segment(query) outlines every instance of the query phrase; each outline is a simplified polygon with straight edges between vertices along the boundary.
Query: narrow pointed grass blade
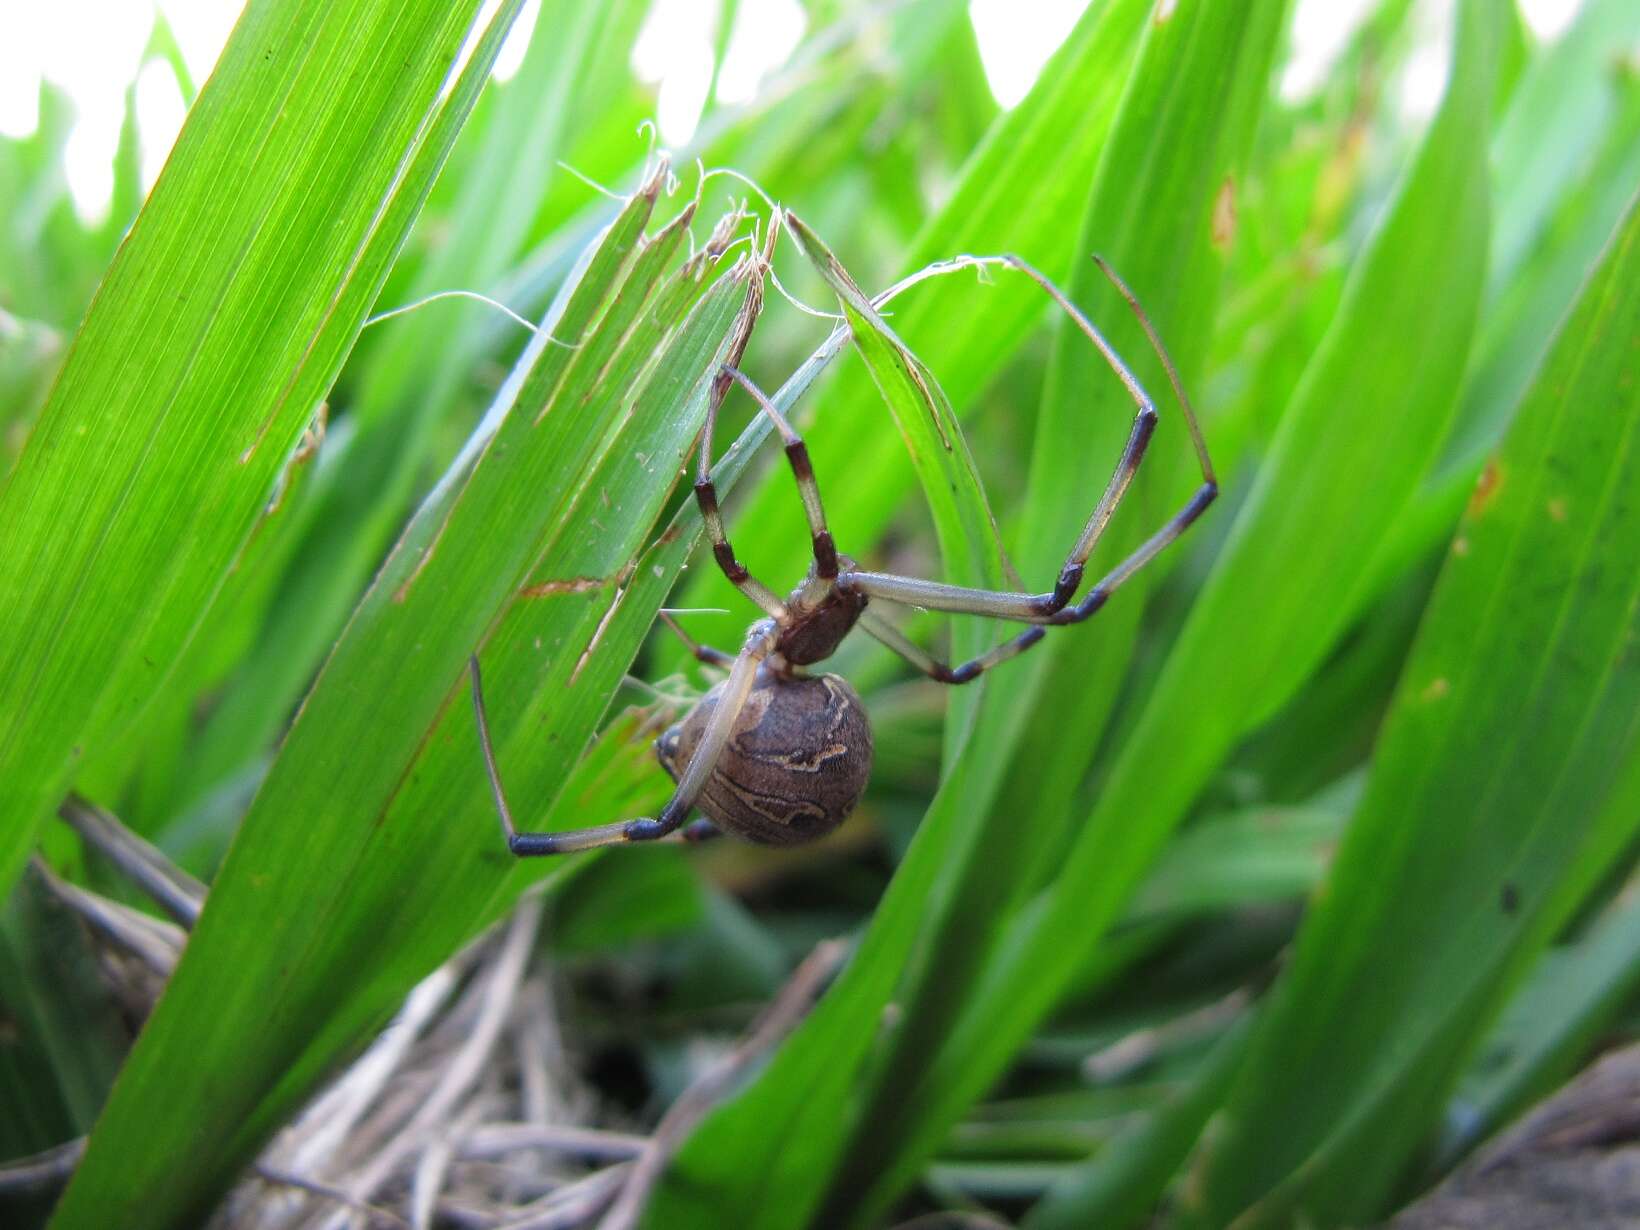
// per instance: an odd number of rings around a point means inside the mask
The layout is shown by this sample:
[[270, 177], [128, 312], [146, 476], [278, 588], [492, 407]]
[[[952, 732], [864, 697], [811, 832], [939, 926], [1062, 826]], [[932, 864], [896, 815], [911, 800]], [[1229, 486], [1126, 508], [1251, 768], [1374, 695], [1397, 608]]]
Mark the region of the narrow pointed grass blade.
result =
[[[1072, 268], [1076, 233], [1071, 221], [1080, 215], [1151, 0], [1095, 0], [1045, 68], [1026, 99], [998, 119], [967, 163], [952, 196], [926, 223], [905, 256], [905, 274], [959, 253], [1017, 251], [1055, 278]], [[825, 476], [833, 531], [841, 550], [862, 552], [877, 538], [912, 489], [913, 471], [907, 467], [901, 442], [885, 427], [881, 404], [866, 373], [850, 366], [806, 408], [815, 428], [807, 437], [816, 472]], [[894, 306], [893, 327], [938, 379], [959, 415], [969, 412], [986, 384], [998, 374], [1046, 311], [1041, 294], [1019, 277], [999, 276], [994, 286], [914, 293]], [[767, 482], [748, 498], [737, 518], [736, 547], [750, 561], [784, 558], [791, 542], [803, 540], [802, 517], [782, 482]], [[688, 607], [733, 607], [733, 593], [721, 579], [707, 576], [693, 580], [681, 602]]]
[[[788, 225], [829, 288], [837, 297], [864, 365], [900, 433], [932, 515], [946, 582], [973, 587], [1006, 587], [1004, 559], [996, 524], [971, 452], [950, 403], [932, 372], [899, 338], [826, 245], [799, 219], [788, 211]], [[990, 636], [983, 624], [961, 620], [952, 633], [951, 658], [960, 662], [981, 652]], [[966, 716], [980, 689], [959, 693], [948, 715], [947, 762], [966, 739], [969, 725]]]
[[1199, 1224], [1357, 1223], [1380, 1214], [1413, 1151], [1435, 1129], [1441, 1101], [1503, 1002], [1581, 901], [1628, 854], [1640, 815], [1640, 664], [1632, 650], [1640, 631], [1640, 508], [1631, 497], [1640, 481], [1640, 206], [1636, 200], [1562, 328], [1505, 442], [1478, 487], [1446, 562], [1379, 743], [1366, 795], [1256, 1034], [1249, 1060], [1196, 1168]]
[[[1331, 615], [1347, 598], [1386, 514], [1401, 506], [1436, 447], [1454, 402], [1474, 322], [1485, 256], [1485, 133], [1491, 107], [1491, 6], [1467, 5], [1455, 78], [1446, 103], [1374, 240], [1358, 265], [1333, 328], [1282, 420], [1277, 440], [1165, 667], [1047, 896], [1016, 931], [980, 993], [981, 1004], [1047, 1003], [1099, 937], [1205, 781], [1242, 734], [1286, 698], [1339, 632]], [[936, 1082], [996, 1045], [978, 1029], [985, 1013], [977, 1011], [936, 1065]], [[1385, 426], [1387, 413], [1398, 414], [1396, 429]]]
[[1174, 1174], [1189, 1156], [1205, 1122], [1220, 1105], [1246, 1052], [1252, 1021], [1246, 1016], [1234, 1023], [1216, 1043], [1181, 1089], [1098, 1152], [1092, 1159], [1061, 1178], [1031, 1210], [1024, 1224], [1027, 1230], [1081, 1230], [1086, 1227], [1124, 1227], [1145, 1225]]
[[[1091, 760], [1136, 638], [1146, 579], [1143, 573], [1087, 625], [1052, 632], [1038, 647], [994, 678], [985, 694], [960, 788], [946, 783], [923, 824], [951, 824], [961, 836], [946, 853], [939, 892], [923, 907], [918, 955], [897, 990], [901, 1027], [876, 1064], [870, 1098], [858, 1119], [848, 1167], [833, 1180], [831, 1217], [850, 1205], [867, 1222], [912, 1181], [967, 1103], [980, 1096], [1039, 1020], [1046, 988], [979, 1008], [972, 999], [1011, 914], [1041, 879], [1058, 871], [1073, 789]], [[1136, 286], [1189, 381], [1207, 347], [1228, 243], [1224, 214], [1251, 146], [1288, 6], [1278, 1], [1249, 5], [1182, 4], [1150, 29], [1087, 206], [1081, 243], [1101, 252]], [[1137, 407], [1082, 333], [1066, 324], [1060, 332], [1038, 423], [1020, 562], [1028, 579], [1047, 589], [1116, 463]], [[1154, 393], [1163, 418], [1140, 477], [1089, 571], [1095, 577], [1176, 510], [1201, 482], [1177, 406], [1135, 319], [1090, 260], [1073, 273], [1070, 292]], [[988, 1038], [984, 1058], [955, 1079], [932, 1069], [957, 1023]]]
[[[677, 1178], [659, 1191], [649, 1225], [705, 1225], [728, 1209], [746, 1225], [795, 1226], [815, 1217], [816, 1184], [834, 1183], [834, 1201], [818, 1219], [826, 1225], [871, 1215], [913, 1175], [956, 1115], [982, 1090], [965, 1084], [966, 1096], [946, 1104], [884, 1095], [879, 1104], [865, 1091], [915, 1082], [930, 1056], [894, 1038], [892, 1048], [874, 1039], [893, 998], [892, 1020], [924, 1012], [918, 1038], [943, 1031], [962, 996], [937, 985], [949, 972], [957, 988], [976, 952], [940, 929], [947, 916], [964, 936], [994, 920], [952, 907], [952, 882], [960, 883], [965, 870], [982, 873], [973, 848], [985, 814], [979, 800], [993, 795], [1000, 768], [985, 740], [977, 739], [947, 767], [940, 794], [882, 903], [854, 961], [816, 1012], [749, 1091], [705, 1124], [679, 1157]], [[1148, 66], [1154, 85], [1176, 79], [1181, 46], [1213, 65], [1189, 106], [1180, 101], [1176, 114], [1220, 115], [1225, 99], [1262, 99], [1284, 6], [1274, 2], [1247, 11], [1180, 5]], [[1191, 126], [1194, 138], [1181, 144], [1162, 141], [1173, 157], [1165, 172], [1175, 177], [1195, 242], [1207, 243], [1213, 203], [1227, 169], [1238, 165], [1256, 108], [1252, 105], [1230, 139], [1219, 122]], [[1111, 208], [1133, 218], [1152, 206], [1147, 189], [1164, 185], [1127, 179], [1125, 166], [1114, 165], [1104, 181]], [[1161, 268], [1175, 269], [1161, 254], [1180, 251], [1171, 209], [1150, 236]], [[1156, 136], [1145, 103], [1127, 115], [1128, 140], [1139, 146]], [[1039, 290], [1004, 273], [998, 284], [1026, 297], [1026, 313]], [[1212, 278], [1202, 270], [1201, 297], [1212, 303]], [[868, 1070], [857, 1068], [864, 1047], [875, 1048]], [[1080, 462], [1081, 450], [1066, 448], [1062, 465]], [[985, 695], [1010, 686], [999, 674]], [[909, 312], [896, 311], [895, 330], [899, 334]], [[1180, 162], [1193, 168], [1191, 178], [1178, 180]], [[923, 976], [907, 982], [908, 963]], [[1082, 494], [1104, 480], [1085, 479]], [[1085, 517], [1091, 495], [1076, 505]], [[823, 417], [816, 438], [832, 427]], [[1075, 438], [1088, 434], [1079, 417]], [[919, 360], [945, 374], [920, 351]], [[1102, 10], [1112, 20], [1122, 10]]]
[[0, 493], [0, 596], [13, 632], [0, 643], [0, 775], [5, 781], [0, 884], [8, 884], [86, 750], [130, 724], [159, 689], [243, 544], [300, 434], [336, 373], [483, 81], [520, 3], [504, 4], [459, 78], [449, 79], [478, 3], [387, 0], [264, 0], [249, 6], [184, 128], [165, 170], [99, 290], [24, 452]]
[[1622, 1017], [1640, 990], [1640, 897], [1632, 876], [1613, 901], [1589, 926], [1574, 924], [1581, 933], [1552, 948], [1536, 966], [1474, 1054], [1473, 1060], [1447, 1108], [1439, 1145], [1427, 1158], [1419, 1184], [1450, 1172], [1472, 1150], [1536, 1102], [1554, 1092], [1619, 1029]]
[[[179, 789], [178, 808], [196, 802], [273, 740], [403, 522], [418, 484], [429, 471], [434, 448], [487, 350], [495, 310], [468, 300], [436, 303], [378, 326], [355, 376], [345, 463], [322, 476], [301, 542], [300, 568], [289, 572], [260, 635], [266, 650], [245, 660], [215, 707]], [[457, 286], [493, 293], [530, 237], [538, 208], [553, 176], [568, 178], [555, 161], [568, 155], [580, 117], [601, 112], [629, 81], [627, 59], [642, 5], [636, 0], [594, 5], [557, 0], [541, 8], [520, 70], [494, 93], [495, 107], [459, 152], [466, 156], [448, 215], [458, 222], [432, 246], [401, 293], [404, 303]]]
[[[297, 718], [222, 868], [184, 958], [121, 1076], [55, 1224], [97, 1225], [102, 1211], [119, 1206], [132, 1227], [195, 1221], [262, 1142], [340, 1058], [367, 1038], [411, 987], [529, 882], [556, 864], [518, 868], [498, 836], [468, 701], [465, 660], [477, 650], [490, 668], [502, 758], [534, 821], [560, 793], [639, 642], [637, 630], [623, 640], [598, 637], [615, 585], [543, 590], [565, 567], [612, 571], [641, 551], [705, 414], [720, 365], [743, 347], [760, 303], [761, 263], [744, 257], [726, 274], [703, 257], [682, 273], [668, 267], [684, 225], [643, 236], [663, 176], [657, 175], [599, 239], [549, 319], [552, 333], [576, 339], [567, 347], [538, 334], [468, 452], [427, 500], [349, 623]], [[519, 725], [529, 686], [558, 687], [530, 709], [546, 737]], [[704, 280], [699, 299], [666, 293], [678, 276]], [[513, 752], [533, 741], [529, 765]]]

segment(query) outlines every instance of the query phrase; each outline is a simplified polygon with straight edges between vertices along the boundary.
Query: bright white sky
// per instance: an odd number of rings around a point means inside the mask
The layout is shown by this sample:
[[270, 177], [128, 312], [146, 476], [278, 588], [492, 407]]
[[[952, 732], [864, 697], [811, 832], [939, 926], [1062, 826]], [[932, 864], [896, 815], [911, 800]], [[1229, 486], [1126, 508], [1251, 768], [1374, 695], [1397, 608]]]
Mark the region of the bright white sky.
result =
[[[0, 136], [27, 136], [37, 125], [38, 88], [42, 75], [71, 94], [79, 114], [64, 157], [69, 187], [81, 216], [94, 219], [107, 209], [125, 90], [135, 81], [144, 186], [152, 185], [183, 121], [181, 90], [165, 63], [144, 57], [156, 6], [166, 16], [195, 83], [206, 79], [241, 7], [240, 0], [54, 0], [0, 6]], [[657, 120], [663, 143], [674, 147], [688, 141], [704, 105], [711, 69], [711, 31], [719, 0], [657, 0], [634, 51], [634, 66], [645, 79], [658, 82]], [[1018, 103], [1089, 0], [970, 0], [970, 9], [992, 93], [1004, 107]], [[804, 13], [798, 0], [763, 0], [741, 6], [719, 78], [718, 97], [728, 103], [752, 98], [760, 79], [785, 61], [804, 33]], [[1377, 0], [1298, 0], [1293, 33], [1293, 57], [1283, 80], [1283, 93], [1300, 97], [1317, 86], [1353, 28]], [[1450, 19], [1451, 0], [1423, 0], [1433, 35], [1411, 63], [1402, 87], [1403, 104], [1410, 113], [1429, 111], [1440, 92], [1445, 63], [1441, 32]], [[1581, 0], [1517, 0], [1540, 38], [1553, 38], [1572, 20]], [[536, 14], [531, 0], [496, 70], [503, 78], [515, 71]]]

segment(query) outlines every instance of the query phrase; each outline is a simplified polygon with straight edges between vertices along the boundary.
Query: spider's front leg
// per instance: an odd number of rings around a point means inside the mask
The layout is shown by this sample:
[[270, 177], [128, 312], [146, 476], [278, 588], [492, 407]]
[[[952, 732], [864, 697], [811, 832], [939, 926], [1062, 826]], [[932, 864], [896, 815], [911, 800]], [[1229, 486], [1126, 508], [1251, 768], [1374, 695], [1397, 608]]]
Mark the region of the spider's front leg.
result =
[[816, 576], [829, 580], [838, 576], [839, 564], [837, 552], [826, 521], [821, 497], [805, 442], [770, 398], [749, 378], [733, 366], [725, 366], [724, 371], [750, 394], [781, 435], [785, 452], [800, 494], [810, 531]]
[[[486, 718], [479, 664], [475, 654], [469, 662], [477, 730], [497, 811], [510, 852], [521, 857], [574, 852], [607, 845], [660, 839], [682, 827], [718, 761], [755, 680], [757, 670], [776, 642], [776, 627], [765, 620], [754, 626], [741, 653], [737, 656], [697, 750], [680, 779], [672, 797], [657, 816], [553, 833], [518, 832], [501, 781]], [[700, 832], [685, 832], [693, 841], [704, 838]]]
[[[1077, 605], [1069, 604], [1083, 582], [1085, 566], [1116, 509], [1130, 487], [1153, 434], [1157, 415], [1150, 397], [1101, 333], [1050, 280], [1018, 257], [1006, 257], [1006, 263], [1028, 275], [1052, 297], [1094, 345], [1132, 397], [1138, 409], [1118, 464], [1060, 571], [1052, 592], [1037, 594], [971, 588], [884, 573], [844, 570], [838, 584], [869, 597], [941, 611], [973, 614], [1036, 624], [1059, 625], [1079, 622], [1100, 610], [1113, 592], [1185, 532], [1217, 497], [1217, 481], [1199, 424], [1172, 361], [1145, 312], [1124, 282], [1098, 257], [1095, 262], [1129, 304], [1163, 366], [1183, 412], [1202, 475], [1202, 484], [1183, 507], [1160, 529], [1095, 584]], [[1036, 642], [1029, 631], [985, 657], [954, 669], [941, 667], [926, 655], [914, 656], [879, 630], [878, 636], [933, 676], [947, 682], [961, 682]]]
[[1157, 417], [1152, 400], [1105, 338], [1050, 280], [1016, 256], [993, 258], [1024, 273], [1048, 293], [1086, 335], [1124, 385], [1138, 408], [1120, 459], [1099, 500], [1067, 558], [1051, 593], [1033, 594], [962, 587], [891, 574], [845, 569], [838, 578], [839, 587], [871, 598], [942, 611], [973, 614], [1035, 624], [972, 660], [953, 666], [933, 657], [870, 608], [859, 619], [865, 630], [931, 678], [946, 684], [963, 684], [1032, 647], [1044, 637], [1046, 627], [1081, 622], [1099, 611], [1116, 590], [1182, 534], [1216, 498], [1218, 487], [1203, 435], [1174, 365], [1145, 312], [1127, 286], [1101, 258], [1093, 259], [1131, 307], [1163, 366], [1181, 407], [1202, 472], [1202, 485], [1170, 520], [1095, 584], [1078, 603], [1070, 605], [1083, 580], [1085, 566], [1114, 511], [1129, 488], [1150, 441]]

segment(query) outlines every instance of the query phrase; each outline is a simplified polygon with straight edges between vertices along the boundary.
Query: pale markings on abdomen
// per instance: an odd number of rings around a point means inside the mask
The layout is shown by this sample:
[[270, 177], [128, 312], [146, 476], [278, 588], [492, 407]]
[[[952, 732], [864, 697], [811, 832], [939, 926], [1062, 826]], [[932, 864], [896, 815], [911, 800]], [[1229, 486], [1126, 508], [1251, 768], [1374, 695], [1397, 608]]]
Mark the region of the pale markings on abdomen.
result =
[[762, 794], [733, 783], [725, 783], [741, 803], [749, 810], [779, 825], [788, 826], [798, 817], [806, 815], [816, 820], [823, 820], [827, 817], [824, 810], [807, 800], [775, 795]]
[[833, 744], [816, 752], [811, 756], [802, 758], [789, 754], [769, 758], [764, 762], [777, 764], [791, 771], [816, 773], [830, 760], [847, 754], [848, 748], [843, 744]]

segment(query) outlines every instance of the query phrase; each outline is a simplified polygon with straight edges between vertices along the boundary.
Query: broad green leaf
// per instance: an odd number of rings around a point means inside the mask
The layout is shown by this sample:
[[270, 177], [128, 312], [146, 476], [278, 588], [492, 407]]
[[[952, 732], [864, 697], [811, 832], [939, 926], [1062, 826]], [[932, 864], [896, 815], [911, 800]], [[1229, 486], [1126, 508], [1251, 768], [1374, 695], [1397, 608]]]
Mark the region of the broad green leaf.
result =
[[337, 371], [518, 7], [505, 5], [492, 24], [489, 45], [456, 83], [448, 79], [478, 5], [378, 0], [263, 0], [246, 10], [143, 212], [109, 270], [19, 461], [0, 492], [0, 600], [15, 632], [0, 644], [0, 778], [6, 780], [0, 882], [7, 885], [85, 753], [133, 722], [163, 683], [244, 542], [296, 440]]
[[[127, 1226], [191, 1223], [336, 1062], [362, 1042], [413, 985], [531, 880], [566, 867], [562, 860], [523, 866], [506, 853], [489, 803], [468, 695], [465, 660], [476, 651], [489, 669], [492, 732], [523, 825], [538, 824], [565, 784], [638, 644], [598, 636], [613, 607], [622, 605], [621, 574], [642, 548], [704, 417], [720, 365], [743, 347], [760, 304], [761, 263], [747, 258], [721, 277], [706, 256], [675, 264], [689, 214], [650, 238], [642, 235], [661, 182], [653, 179], [587, 254], [465, 454], [428, 499], [350, 621], [298, 716], [234, 843], [167, 993], [120, 1077], [82, 1166], [56, 1214], [58, 1226], [94, 1225], [107, 1207], [124, 1207]], [[558, 823], [585, 822], [556, 810]]]
[[1208, 1224], [1360, 1223], [1380, 1213], [1412, 1152], [1434, 1128], [1441, 1100], [1506, 997], [1588, 891], [1626, 856], [1640, 815], [1640, 663], [1631, 651], [1640, 630], [1640, 509], [1630, 497], [1640, 478], [1640, 202], [1631, 201], [1627, 216], [1540, 369], [1503, 447], [1484, 475], [1449, 555], [1381, 739], [1364, 800], [1255, 1036], [1249, 1060], [1214, 1128], [1191, 1185], [1197, 1222]]
[[57, 332], [42, 322], [20, 318], [0, 310], [0, 481], [9, 473], [32, 428], [62, 357], [63, 340]]
[[[916, 1038], [943, 1030], [949, 1005], [961, 1002], [962, 967], [978, 956], [956, 941], [990, 925], [987, 914], [952, 909], [950, 887], [936, 888], [945, 877], [989, 868], [973, 849], [987, 800], [996, 789], [996, 769], [983, 738], [974, 738], [980, 753], [959, 755], [947, 767], [940, 798], [925, 820], [849, 970], [816, 1013], [749, 1092], [704, 1126], [679, 1162], [686, 1176], [659, 1194], [651, 1224], [704, 1224], [727, 1209], [747, 1224], [798, 1225], [811, 1216], [828, 1225], [857, 1214], [867, 1181], [882, 1183], [874, 1199], [884, 1200], [912, 1177], [953, 1119], [980, 1090], [972, 1087], [961, 1102], [901, 1104], [901, 1081], [915, 1081], [927, 1057], [915, 1043], [895, 1038], [892, 1052], [872, 1038], [893, 995], [896, 1016], [924, 1011]], [[1229, 77], [1212, 74], [1201, 88], [1244, 100], [1262, 97], [1283, 5], [1261, 5], [1252, 16], [1188, 5], [1161, 43], [1169, 50], [1150, 61], [1153, 86], [1172, 79], [1170, 57], [1181, 43]], [[1239, 156], [1216, 122], [1191, 124], [1206, 151], [1197, 178], [1180, 178], [1172, 165], [1179, 212], [1157, 211], [1153, 239], [1158, 253], [1178, 247], [1172, 231], [1182, 213], [1198, 243], [1206, 246], [1225, 168]], [[858, 1133], [845, 1169], [830, 1176], [834, 1203], [816, 1215], [803, 1208], [804, 1192], [828, 1171], [836, 1121], [845, 1114]], [[883, 1081], [880, 1106], [862, 1099], [853, 1067], [867, 1044], [875, 1049], [867, 1079]], [[1105, 191], [1137, 211], [1130, 169], [1112, 157]], [[1154, 139], [1155, 121], [1147, 101], [1131, 111], [1126, 139], [1139, 146]], [[1074, 516], [1085, 517], [1105, 476], [1088, 479], [1084, 468]], [[1223, 70], [1225, 48], [1245, 35], [1244, 59], [1229, 55], [1235, 71]], [[781, 1147], [760, 1164], [745, 1165], [746, 1151], [771, 1148], [777, 1140]], [[903, 971], [914, 953], [921, 978], [906, 984]], [[1040, 290], [1014, 278], [1011, 291], [1039, 297]], [[1082, 459], [1081, 448], [1063, 451], [1065, 466]], [[898, 335], [911, 311], [898, 309], [893, 321]], [[1079, 417], [1071, 436], [1085, 440], [1089, 428]], [[956, 930], [942, 936], [939, 922], [952, 917]], [[1076, 534], [1073, 527], [1058, 545], [1061, 556]], [[916, 1145], [906, 1148], [900, 1133], [917, 1132]], [[1176, 112], [1182, 124], [1192, 109], [1181, 101]], [[1109, 7], [1100, 13], [1112, 22], [1124, 12]], [[710, 1190], [712, 1205], [690, 1205]], [[1250, 116], [1236, 132], [1248, 136]]]
[[1603, 1038], [1640, 991], [1640, 905], [1631, 882], [1587, 931], [1547, 952], [1476, 1052], [1475, 1061], [1447, 1108], [1444, 1136], [1429, 1168], [1443, 1174], [1458, 1163], [1471, 1149], [1570, 1078], [1590, 1054], [1602, 1048]]
[[1318, 804], [1288, 808], [1256, 808], [1201, 823], [1184, 833], [1170, 845], [1132, 901], [1131, 915], [1136, 918], [1206, 912], [1284, 899], [1301, 899], [1320, 881], [1347, 814], [1343, 807]]
[[[1072, 267], [1076, 236], [1073, 221], [1080, 214], [1149, 6], [1148, 0], [1096, 0], [1048, 64], [1026, 100], [1000, 118], [968, 161], [949, 200], [926, 223], [900, 266], [906, 274], [962, 252], [1017, 251], [1054, 278]], [[807, 416], [818, 427], [806, 437], [817, 474], [836, 512], [828, 513], [840, 551], [861, 550], [874, 540], [913, 487], [901, 442], [886, 427], [881, 404], [866, 373], [850, 367], [815, 397]], [[930, 290], [901, 300], [894, 310], [893, 327], [937, 378], [960, 416], [969, 413], [983, 387], [994, 379], [1046, 310], [1041, 293], [1019, 277], [999, 276], [993, 286]], [[779, 481], [762, 484], [737, 514], [736, 548], [755, 570], [761, 560], [791, 559], [791, 543], [805, 541], [801, 513]], [[696, 578], [680, 600], [683, 606], [742, 608], [720, 577]]]
[[1620, 0], [1596, 0], [1585, 8], [1571, 30], [1529, 68], [1493, 140], [1494, 191], [1501, 212], [1494, 231], [1485, 308], [1470, 380], [1434, 483], [1452, 510], [1446, 521], [1453, 524], [1481, 463], [1495, 447], [1559, 323], [1624, 210], [1640, 172], [1640, 73], [1624, 53], [1640, 45], [1640, 10]]
[[[323, 474], [300, 541], [301, 567], [287, 573], [259, 632], [260, 651], [244, 660], [202, 735], [177, 803], [190, 806], [273, 741], [401, 525], [413, 494], [428, 476], [438, 433], [470, 384], [485, 348], [494, 310], [472, 301], [439, 301], [378, 326], [371, 334], [354, 395], [346, 403], [350, 432], [343, 463]], [[626, 62], [644, 5], [632, 0], [607, 5], [556, 0], [541, 7], [520, 72], [493, 92], [495, 105], [466, 156], [450, 214], [475, 221], [441, 238], [400, 293], [406, 303], [455, 287], [492, 291], [524, 244], [550, 179], [567, 176], [555, 162], [568, 154], [580, 115], [600, 112], [629, 81]]]
[[[1031, 997], [977, 1011], [971, 997], [1009, 912], [1058, 861], [1071, 791], [1091, 759], [1117, 686], [1129, 663], [1146, 581], [1142, 573], [1087, 625], [1056, 631], [989, 682], [960, 780], [945, 783], [923, 824], [953, 824], [960, 836], [945, 849], [941, 889], [920, 923], [919, 956], [896, 994], [904, 1020], [881, 1056], [847, 1169], [833, 1180], [831, 1215], [856, 1200], [855, 1188], [874, 1185], [856, 1217], [866, 1222], [909, 1182], [963, 1107], [993, 1081], [1048, 1005]], [[1104, 254], [1139, 293], [1190, 381], [1208, 342], [1229, 235], [1227, 218], [1261, 108], [1287, 8], [1281, 0], [1250, 5], [1180, 4], [1149, 27], [1086, 208], [1081, 246]], [[1066, 320], [1061, 327], [1037, 425], [1020, 564], [1032, 590], [1047, 591], [1119, 458], [1138, 407], [1086, 338]], [[1201, 483], [1179, 413], [1169, 398], [1159, 403], [1164, 420], [1108, 541], [1093, 558], [1087, 585], [1178, 509]], [[1070, 293], [1152, 391], [1169, 388], [1132, 313], [1089, 259], [1074, 271]], [[990, 1037], [987, 1056], [956, 1081], [931, 1072], [947, 1036], [958, 1022]]]
[[[1279, 436], [1221, 555], [1087, 820], [1080, 825], [1050, 887], [1013, 925], [920, 1082], [900, 1100], [927, 1120], [950, 1114], [980, 1091], [1080, 970], [1207, 777], [1242, 734], [1298, 684], [1338, 633], [1325, 620], [1329, 588], [1346, 597], [1379, 525], [1370, 508], [1399, 506], [1438, 442], [1460, 378], [1478, 298], [1485, 250], [1484, 135], [1490, 109], [1490, 29], [1469, 22], [1456, 86], [1381, 230], [1355, 272], [1337, 323], [1283, 419]], [[1451, 309], [1439, 329], [1423, 310], [1436, 278], [1449, 290], [1440, 300]]]
[[1622, 69], [1615, 61], [1640, 40], [1640, 11], [1625, 0], [1588, 0], [1572, 25], [1525, 73], [1497, 133], [1494, 156], [1502, 185], [1492, 243], [1492, 277], [1489, 291], [1494, 295], [1507, 286], [1560, 205], [1565, 182], [1575, 180], [1604, 137], [1618, 105], [1611, 77]]
[[1103, 1149], [1091, 1161], [1066, 1175], [1034, 1206], [1024, 1224], [1028, 1230], [1078, 1230], [1085, 1227], [1116, 1228], [1146, 1224], [1179, 1167], [1185, 1162], [1208, 1118], [1220, 1104], [1246, 1052], [1251, 1022], [1245, 1017], [1234, 1024], [1215, 1044], [1185, 1088]]
[[[933, 373], [904, 344], [821, 240], [793, 214], [786, 215], [791, 230], [839, 302], [865, 366], [900, 433], [932, 513], [945, 579], [955, 584], [991, 588], [1005, 587], [1005, 567], [996, 527], [974, 460], [951, 406]], [[980, 652], [988, 638], [984, 630], [970, 622], [952, 637], [952, 660], [962, 661]], [[947, 725], [956, 733], [947, 737], [948, 754], [960, 749], [968, 727], [954, 708]]]

